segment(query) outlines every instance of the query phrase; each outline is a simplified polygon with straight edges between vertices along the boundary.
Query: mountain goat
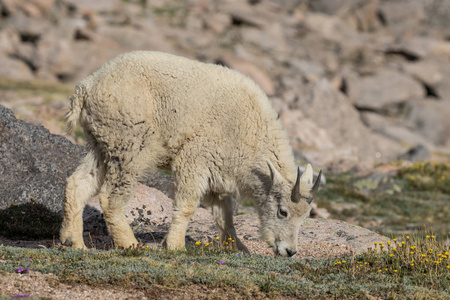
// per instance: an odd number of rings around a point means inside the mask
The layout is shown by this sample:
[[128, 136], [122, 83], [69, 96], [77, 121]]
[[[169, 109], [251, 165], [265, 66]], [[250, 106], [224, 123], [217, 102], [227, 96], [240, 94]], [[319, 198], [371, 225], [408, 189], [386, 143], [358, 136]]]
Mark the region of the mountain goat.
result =
[[77, 85], [66, 117], [69, 131], [79, 122], [85, 132], [88, 152], [82, 163], [67, 180], [64, 216], [60, 237], [62, 243], [77, 248], [84, 248], [82, 212], [88, 200], [98, 193], [106, 224], [115, 243], [127, 247], [139, 244], [124, 215], [124, 207], [136, 187], [138, 180], [146, 171], [161, 168], [173, 171], [175, 180], [175, 195], [172, 222], [163, 243], [169, 249], [184, 249], [188, 221], [200, 203], [211, 208], [222, 240], [232, 237], [241, 251], [249, 251], [238, 238], [233, 224], [232, 197], [253, 199], [261, 221], [261, 236], [273, 249], [275, 253], [284, 256], [293, 256], [297, 250], [297, 238], [300, 225], [310, 213], [310, 204], [318, 188], [321, 174], [314, 185], [312, 168], [309, 164], [303, 174], [297, 169], [286, 134], [267, 97], [253, 81], [237, 72], [222, 66], [203, 63], [172, 55], [156, 52], [137, 51], [123, 54], [107, 62]]

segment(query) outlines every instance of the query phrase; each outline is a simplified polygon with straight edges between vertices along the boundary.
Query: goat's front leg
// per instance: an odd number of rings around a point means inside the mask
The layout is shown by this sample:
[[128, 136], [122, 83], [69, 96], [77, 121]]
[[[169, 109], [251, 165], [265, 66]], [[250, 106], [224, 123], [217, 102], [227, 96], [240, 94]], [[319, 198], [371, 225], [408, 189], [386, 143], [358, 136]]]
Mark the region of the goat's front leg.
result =
[[175, 198], [174, 209], [172, 217], [172, 222], [169, 228], [168, 233], [163, 242], [163, 246], [170, 250], [183, 250], [185, 247], [185, 237], [189, 221], [191, 217], [194, 213], [199, 204], [199, 197], [198, 193], [185, 191], [177, 191]]

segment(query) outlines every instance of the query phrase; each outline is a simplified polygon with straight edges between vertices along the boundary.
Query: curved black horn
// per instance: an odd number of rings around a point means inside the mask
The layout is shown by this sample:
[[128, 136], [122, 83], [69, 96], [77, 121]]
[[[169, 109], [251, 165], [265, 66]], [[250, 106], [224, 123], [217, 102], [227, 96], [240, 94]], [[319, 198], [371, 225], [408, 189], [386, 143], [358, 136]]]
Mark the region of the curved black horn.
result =
[[310, 204], [313, 200], [315, 195], [319, 188], [321, 180], [322, 170], [320, 170], [315, 183], [314, 184], [311, 190], [311, 197], [306, 201]]
[[300, 178], [302, 174], [300, 170], [300, 167], [298, 167], [297, 177], [296, 182], [293, 188], [291, 195], [291, 200], [295, 203], [299, 203], [300, 199], [301, 199], [300, 192]]

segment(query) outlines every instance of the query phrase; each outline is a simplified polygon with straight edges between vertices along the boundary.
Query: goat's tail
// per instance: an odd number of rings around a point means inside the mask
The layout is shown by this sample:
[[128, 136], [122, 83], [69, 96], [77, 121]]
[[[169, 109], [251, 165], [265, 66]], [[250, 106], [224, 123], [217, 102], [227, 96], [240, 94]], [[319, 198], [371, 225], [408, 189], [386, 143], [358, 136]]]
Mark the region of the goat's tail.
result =
[[75, 92], [70, 98], [70, 104], [69, 111], [66, 113], [65, 118], [67, 126], [67, 131], [69, 134], [73, 132], [76, 126], [80, 119], [82, 109], [84, 105], [85, 100], [87, 96], [87, 92], [85, 87], [80, 84], [76, 86]]

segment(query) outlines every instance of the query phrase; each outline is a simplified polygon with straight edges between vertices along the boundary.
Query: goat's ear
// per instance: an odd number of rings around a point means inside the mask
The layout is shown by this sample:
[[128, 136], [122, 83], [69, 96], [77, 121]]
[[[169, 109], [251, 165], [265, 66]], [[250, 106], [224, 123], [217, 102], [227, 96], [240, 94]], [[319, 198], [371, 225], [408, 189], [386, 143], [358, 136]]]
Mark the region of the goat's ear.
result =
[[270, 172], [271, 181], [272, 185], [277, 183], [281, 183], [282, 181], [282, 176], [274, 166], [271, 162], [270, 160], [266, 160], [267, 163], [269, 168]]

